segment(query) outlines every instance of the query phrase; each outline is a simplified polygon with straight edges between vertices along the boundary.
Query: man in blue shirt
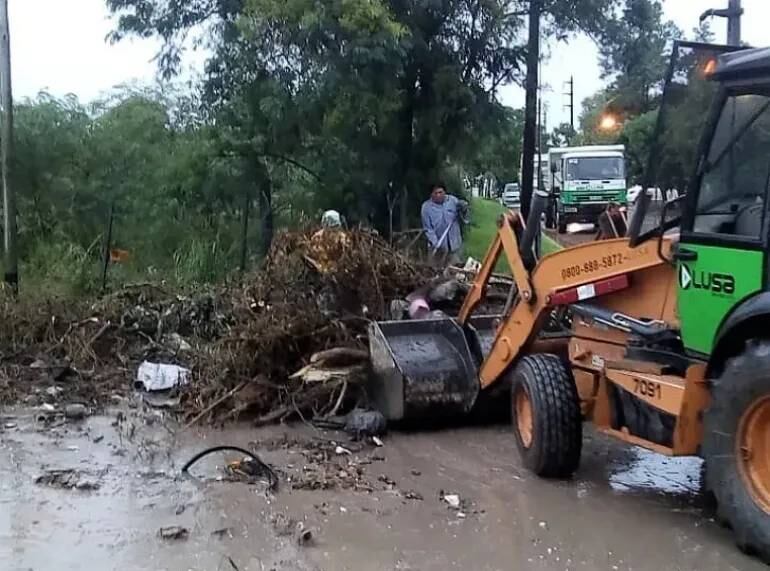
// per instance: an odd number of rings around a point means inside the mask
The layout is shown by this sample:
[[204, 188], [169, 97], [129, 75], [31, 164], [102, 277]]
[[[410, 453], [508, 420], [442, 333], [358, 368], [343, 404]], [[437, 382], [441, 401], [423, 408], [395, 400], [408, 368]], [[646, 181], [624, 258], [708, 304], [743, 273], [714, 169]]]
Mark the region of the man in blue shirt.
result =
[[469, 203], [447, 194], [443, 184], [437, 184], [432, 187], [431, 198], [423, 203], [421, 214], [422, 223], [428, 242], [433, 261], [437, 266], [444, 267], [461, 263], [463, 245], [460, 224], [460, 220], [465, 221]]

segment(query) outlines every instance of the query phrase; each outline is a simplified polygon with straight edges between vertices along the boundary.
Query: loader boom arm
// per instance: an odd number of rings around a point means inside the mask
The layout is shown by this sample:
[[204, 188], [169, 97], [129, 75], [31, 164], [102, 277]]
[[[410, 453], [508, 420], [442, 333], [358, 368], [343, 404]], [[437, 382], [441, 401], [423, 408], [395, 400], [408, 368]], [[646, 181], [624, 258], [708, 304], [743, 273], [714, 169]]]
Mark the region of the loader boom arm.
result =
[[[633, 272], [665, 264], [658, 253], [657, 243], [646, 242], [631, 248], [626, 238], [587, 243], [553, 253], [543, 257], [531, 272], [526, 269], [520, 253], [516, 230], [524, 226], [518, 214], [508, 213], [501, 218], [498, 231], [486, 254], [473, 285], [467, 295], [458, 317], [460, 325], [467, 324], [474, 311], [484, 299], [491, 274], [501, 254], [505, 252], [518, 291], [511, 310], [498, 327], [492, 347], [479, 369], [479, 378], [482, 389], [495, 384], [537, 336], [550, 311], [566, 297], [581, 301], [612, 291], [613, 278], [624, 276], [632, 278]], [[664, 250], [670, 249], [670, 240], [664, 240]]]

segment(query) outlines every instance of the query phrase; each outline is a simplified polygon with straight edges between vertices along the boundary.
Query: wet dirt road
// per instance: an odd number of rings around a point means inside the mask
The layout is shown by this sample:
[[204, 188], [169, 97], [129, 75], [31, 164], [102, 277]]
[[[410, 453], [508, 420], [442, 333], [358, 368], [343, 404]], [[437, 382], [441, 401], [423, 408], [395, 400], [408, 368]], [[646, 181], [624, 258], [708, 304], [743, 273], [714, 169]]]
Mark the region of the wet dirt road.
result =
[[[333, 433], [320, 434], [306, 427], [259, 429], [245, 427], [216, 431], [187, 432], [177, 440], [157, 423], [113, 426], [114, 416], [90, 418], [80, 426], [42, 427], [25, 411], [15, 411], [0, 422], [0, 570], [111, 570], [256, 570], [283, 569], [362, 570], [527, 569], [688, 570], [751, 571], [765, 566], [737, 552], [728, 533], [712, 521], [699, 493], [700, 463], [692, 459], [671, 460], [614, 444], [601, 437], [586, 436], [582, 467], [574, 481], [542, 481], [521, 470], [507, 426], [461, 428], [417, 434], [394, 433], [386, 438], [384, 448], [358, 447], [337, 436], [345, 451], [326, 441]], [[222, 481], [218, 467], [238, 454], [212, 455], [190, 470], [197, 478], [178, 478], [179, 466], [198, 450], [214, 444], [251, 445], [282, 474], [282, 488], [272, 496], [261, 485]], [[61, 489], [34, 483], [49, 468], [71, 468], [81, 471], [82, 481], [99, 487], [95, 490]], [[299, 546], [290, 533], [297, 520], [316, 533], [312, 545]], [[187, 539], [165, 540], [157, 536], [160, 526], [184, 526], [189, 532]], [[457, 494], [462, 504], [454, 510], [441, 495]], [[319, 443], [332, 446], [325, 453], [307, 451]], [[291, 487], [329, 487], [324, 491]]]

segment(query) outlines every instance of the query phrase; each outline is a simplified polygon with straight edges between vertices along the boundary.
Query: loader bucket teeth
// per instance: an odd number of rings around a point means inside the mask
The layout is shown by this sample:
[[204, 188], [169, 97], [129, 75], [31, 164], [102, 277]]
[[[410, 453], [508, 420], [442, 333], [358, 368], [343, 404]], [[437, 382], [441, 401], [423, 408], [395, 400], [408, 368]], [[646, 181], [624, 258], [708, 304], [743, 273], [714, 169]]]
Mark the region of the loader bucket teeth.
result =
[[468, 413], [473, 406], [479, 393], [479, 387], [474, 360], [463, 330], [454, 320], [447, 319], [438, 320], [375, 322], [370, 325], [369, 333], [372, 373], [370, 377], [369, 392], [377, 408], [391, 421], [449, 417]]

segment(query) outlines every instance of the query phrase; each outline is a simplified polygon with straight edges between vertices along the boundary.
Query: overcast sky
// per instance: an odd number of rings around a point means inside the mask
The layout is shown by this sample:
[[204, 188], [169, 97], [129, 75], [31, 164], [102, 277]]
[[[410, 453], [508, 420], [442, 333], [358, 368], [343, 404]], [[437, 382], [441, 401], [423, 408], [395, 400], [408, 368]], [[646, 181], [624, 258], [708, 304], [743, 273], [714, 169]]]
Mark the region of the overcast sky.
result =
[[[84, 101], [92, 100], [117, 85], [129, 83], [150, 84], [155, 79], [155, 65], [152, 59], [159, 47], [155, 40], [125, 40], [116, 45], [107, 44], [105, 38], [113, 26], [103, 0], [9, 0], [10, 6], [14, 90], [16, 97], [32, 96], [44, 89], [55, 95], [74, 93]], [[596, 47], [589, 38], [580, 37], [550, 47], [551, 58], [543, 67], [543, 81], [551, 87], [546, 93], [546, 102], [549, 109], [548, 123], [552, 126], [568, 119], [569, 113], [563, 106], [567, 99], [562, 94], [566, 89], [564, 83], [574, 74], [577, 104], [602, 86], [599, 76]], [[743, 39], [755, 46], [770, 45], [770, 0], [744, 0], [745, 15], [743, 23]], [[699, 15], [708, 8], [726, 6], [728, 0], [664, 0], [665, 14], [687, 33], [697, 25]], [[502, 89], [501, 96], [506, 105], [523, 106], [523, 91], [514, 85]], [[726, 22], [715, 18], [712, 28], [720, 42], [726, 41]], [[199, 55], [191, 58], [193, 70], [202, 61]]]

